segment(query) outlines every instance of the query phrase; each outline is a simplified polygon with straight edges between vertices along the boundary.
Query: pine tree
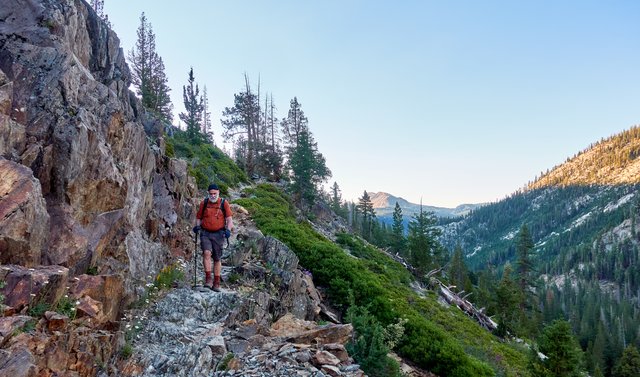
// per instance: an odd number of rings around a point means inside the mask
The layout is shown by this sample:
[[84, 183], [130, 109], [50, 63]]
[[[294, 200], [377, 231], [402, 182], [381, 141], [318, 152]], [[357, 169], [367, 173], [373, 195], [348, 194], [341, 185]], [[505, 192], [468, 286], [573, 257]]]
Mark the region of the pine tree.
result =
[[105, 12], [104, 14], [104, 0], [91, 0], [90, 5], [91, 3], [91, 6], [95, 11], [98, 16], [104, 21], [109, 28], [111, 28], [111, 24]]
[[472, 286], [471, 281], [469, 277], [469, 272], [464, 260], [463, 252], [462, 247], [458, 244], [455, 249], [451, 260], [449, 263], [448, 273], [449, 279], [451, 284], [455, 285], [459, 291], [472, 292]]
[[258, 153], [261, 147], [259, 142], [261, 111], [259, 102], [259, 98], [251, 89], [248, 76], [245, 74], [245, 87], [244, 91], [234, 95], [234, 106], [225, 108], [222, 115], [221, 123], [224, 130], [223, 137], [227, 139], [234, 139], [238, 136], [243, 136], [246, 144], [244, 149], [245, 153], [241, 158], [244, 162], [245, 170], [249, 176], [253, 176], [256, 172], [256, 168]]
[[613, 369], [612, 374], [613, 377], [635, 377], [640, 376], [640, 354], [637, 349], [634, 345], [629, 345], [624, 351], [621, 358], [618, 361]]
[[421, 204], [419, 213], [415, 215], [409, 224], [408, 247], [409, 259], [413, 267], [417, 269], [419, 274], [422, 276], [431, 268], [439, 266], [441, 262], [442, 247], [436, 239], [441, 234], [440, 230], [436, 227], [437, 221], [433, 212], [424, 212]]
[[369, 195], [365, 190], [362, 197], [359, 198], [358, 210], [362, 217], [362, 235], [367, 241], [372, 239], [373, 224], [375, 219], [375, 212], [373, 208], [373, 204]]
[[280, 146], [278, 133], [276, 128], [275, 107], [272, 94], [269, 101], [267, 96], [265, 96], [264, 122], [263, 133], [263, 138], [260, 144], [259, 159], [257, 166], [259, 171], [273, 181], [278, 181], [282, 178], [283, 162], [283, 153]]
[[342, 200], [341, 191], [336, 181], [333, 185], [331, 188], [331, 196], [329, 202], [330, 206], [335, 213], [342, 218], [347, 219], [348, 215], [348, 207], [345, 207]]
[[331, 172], [326, 165], [324, 156], [317, 151], [317, 145], [309, 131], [302, 131], [299, 136], [297, 147], [291, 150], [289, 158], [289, 164], [291, 172], [291, 189], [295, 199], [303, 210], [307, 210], [314, 204], [319, 192], [319, 184], [331, 176]]
[[511, 277], [512, 271], [511, 265], [507, 262], [504, 268], [503, 274], [496, 291], [496, 315], [498, 326], [496, 331], [496, 335], [503, 337], [508, 334], [515, 335], [519, 333], [518, 323], [519, 321], [518, 308], [520, 301], [520, 295], [518, 287]]
[[298, 101], [296, 96], [290, 102], [290, 108], [287, 117], [282, 120], [281, 125], [285, 144], [288, 149], [295, 149], [299, 142], [300, 137], [303, 132], [308, 132], [308, 120], [301, 109], [301, 105]]
[[203, 108], [202, 99], [199, 94], [199, 89], [194, 77], [193, 68], [191, 68], [189, 74], [188, 85], [183, 87], [183, 99], [186, 112], [180, 113], [179, 118], [186, 123], [186, 131], [188, 140], [192, 143], [198, 144], [203, 141], [203, 137], [200, 131], [203, 117]]
[[391, 246], [393, 251], [401, 254], [405, 252], [406, 243], [406, 239], [404, 233], [404, 224], [402, 210], [398, 202], [396, 201], [393, 214], [393, 219], [391, 235]]
[[563, 320], [556, 320], [544, 329], [540, 338], [538, 346], [539, 351], [546, 357], [542, 361], [536, 354], [531, 361], [533, 376], [568, 377], [580, 376], [582, 371], [582, 352], [578, 344], [571, 331], [571, 328], [568, 322]]
[[533, 264], [531, 260], [531, 254], [534, 247], [534, 244], [526, 224], [523, 224], [518, 234], [516, 246], [517, 260], [517, 277], [520, 294], [519, 296], [521, 300], [519, 304], [520, 323], [519, 327], [520, 331], [530, 332], [534, 331], [536, 316], [532, 315], [536, 307], [535, 303], [536, 299], [534, 295], [533, 272]]
[[135, 48], [130, 51], [128, 56], [132, 72], [132, 80], [144, 108], [167, 122], [171, 122], [173, 116], [172, 111], [173, 107], [169, 95], [170, 90], [165, 72], [165, 67], [162, 59], [158, 54], [156, 50], [155, 37], [151, 26], [143, 12], [140, 18], [140, 25], [137, 30], [137, 39]]
[[209, 110], [209, 102], [206, 84], [203, 88], [202, 101], [202, 128], [201, 132], [207, 142], [213, 143], [213, 133], [211, 121], [211, 114]]
[[525, 223], [521, 228], [517, 237], [517, 241], [516, 250], [518, 258], [517, 261], [517, 267], [518, 281], [523, 297], [526, 297], [529, 289], [533, 286], [532, 282], [533, 264], [531, 260], [531, 255], [534, 245], [530, 234], [528, 228]]

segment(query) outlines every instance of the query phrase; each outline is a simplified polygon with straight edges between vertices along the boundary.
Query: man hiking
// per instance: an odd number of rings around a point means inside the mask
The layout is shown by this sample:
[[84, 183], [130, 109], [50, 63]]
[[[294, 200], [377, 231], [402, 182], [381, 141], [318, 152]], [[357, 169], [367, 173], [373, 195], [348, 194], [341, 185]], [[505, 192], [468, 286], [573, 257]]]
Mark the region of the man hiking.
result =
[[[220, 292], [221, 263], [221, 259], [224, 240], [229, 237], [233, 228], [232, 213], [228, 201], [219, 197], [220, 190], [216, 184], [211, 184], [208, 188], [208, 197], [201, 202], [196, 217], [196, 226], [192, 229], [196, 234], [200, 232], [201, 247], [203, 254], [203, 262], [205, 273], [205, 286], [217, 292]], [[212, 271], [211, 259], [212, 255], [214, 260], [213, 273], [213, 281], [211, 273]]]

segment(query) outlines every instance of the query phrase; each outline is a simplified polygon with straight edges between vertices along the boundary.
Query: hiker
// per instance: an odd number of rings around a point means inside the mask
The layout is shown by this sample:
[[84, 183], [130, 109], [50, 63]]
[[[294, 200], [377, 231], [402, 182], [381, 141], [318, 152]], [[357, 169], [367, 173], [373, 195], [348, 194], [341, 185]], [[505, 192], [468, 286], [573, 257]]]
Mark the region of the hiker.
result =
[[[205, 286], [217, 292], [220, 292], [221, 263], [221, 259], [224, 240], [228, 239], [233, 229], [232, 213], [228, 201], [219, 197], [219, 188], [215, 183], [208, 186], [208, 197], [201, 202], [196, 217], [196, 225], [193, 229], [194, 233], [200, 232], [201, 247], [203, 254], [203, 262], [205, 273]], [[213, 281], [211, 274], [212, 270], [211, 259], [212, 255], [214, 260], [213, 273]]]

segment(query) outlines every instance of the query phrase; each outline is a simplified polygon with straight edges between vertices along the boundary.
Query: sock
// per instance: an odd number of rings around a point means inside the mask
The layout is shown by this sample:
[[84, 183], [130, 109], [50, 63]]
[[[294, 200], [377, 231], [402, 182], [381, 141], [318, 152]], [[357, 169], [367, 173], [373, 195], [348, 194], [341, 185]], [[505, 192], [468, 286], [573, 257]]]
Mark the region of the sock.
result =
[[211, 278], [212, 276], [211, 271], [205, 271], [205, 284], [206, 284], [211, 282]]
[[214, 276], [214, 285], [219, 285], [220, 283], [221, 277], [219, 276]]

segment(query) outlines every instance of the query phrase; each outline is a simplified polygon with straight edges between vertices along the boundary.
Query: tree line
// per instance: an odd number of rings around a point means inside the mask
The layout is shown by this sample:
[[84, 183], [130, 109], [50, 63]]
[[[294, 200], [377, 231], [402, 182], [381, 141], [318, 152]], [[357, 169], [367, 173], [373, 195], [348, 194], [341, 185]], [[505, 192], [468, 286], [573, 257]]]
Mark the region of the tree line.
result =
[[[307, 213], [322, 193], [321, 184], [330, 177], [331, 173], [309, 127], [309, 122], [297, 97], [291, 99], [287, 116], [278, 120], [272, 93], [262, 96], [259, 83], [255, 91], [248, 77], [245, 73], [243, 89], [233, 96], [233, 105], [224, 108], [221, 119], [222, 131], [221, 136], [233, 146], [232, 156], [238, 166], [242, 168], [248, 176], [255, 179], [262, 178], [276, 182], [283, 180], [288, 182], [291, 194], [299, 207]], [[173, 118], [173, 106], [169, 94], [170, 90], [163, 61], [156, 49], [156, 38], [151, 24], [142, 12], [135, 46], [128, 54], [133, 84], [145, 110], [162, 121], [171, 134], [177, 131], [171, 125]], [[186, 140], [193, 145], [214, 144], [210, 107], [206, 86], [201, 90], [192, 67], [188, 71], [187, 81], [183, 88], [183, 100], [185, 111], [179, 114], [179, 120], [183, 122]]]

